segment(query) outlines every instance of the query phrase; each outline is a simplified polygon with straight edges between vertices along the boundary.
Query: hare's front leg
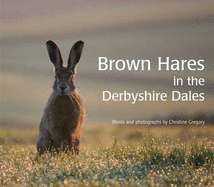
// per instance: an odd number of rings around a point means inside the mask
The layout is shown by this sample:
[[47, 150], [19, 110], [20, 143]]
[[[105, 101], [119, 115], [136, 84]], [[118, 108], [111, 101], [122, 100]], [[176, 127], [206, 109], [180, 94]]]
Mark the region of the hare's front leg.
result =
[[73, 154], [73, 151], [72, 138], [73, 137], [69, 136], [65, 139], [67, 140], [62, 141], [60, 145], [60, 151], [66, 151], [64, 152], [71, 151]]
[[74, 153], [78, 155], [79, 154], [79, 150], [80, 140], [79, 138], [75, 138], [73, 142]]

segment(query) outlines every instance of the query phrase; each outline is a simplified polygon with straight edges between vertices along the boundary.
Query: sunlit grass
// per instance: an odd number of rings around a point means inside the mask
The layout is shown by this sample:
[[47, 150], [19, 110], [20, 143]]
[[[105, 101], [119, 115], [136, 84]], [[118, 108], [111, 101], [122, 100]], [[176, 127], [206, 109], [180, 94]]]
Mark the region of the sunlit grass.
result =
[[38, 134], [37, 130], [15, 129], [3, 129], [0, 135], [1, 139], [0, 152], [0, 186], [99, 186], [189, 186], [214, 186], [214, 155], [213, 126], [193, 127], [127, 127], [111, 126], [109, 127], [101, 127], [97, 128], [87, 127], [84, 133], [82, 147], [80, 155], [76, 156], [64, 153], [53, 156], [47, 153], [35, 162], [36, 150], [35, 148], [36, 138]]

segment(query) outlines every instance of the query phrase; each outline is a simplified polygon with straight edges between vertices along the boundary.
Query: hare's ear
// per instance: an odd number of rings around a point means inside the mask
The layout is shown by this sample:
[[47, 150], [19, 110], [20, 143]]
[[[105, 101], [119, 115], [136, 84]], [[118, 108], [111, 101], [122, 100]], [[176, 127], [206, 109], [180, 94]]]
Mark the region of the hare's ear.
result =
[[51, 61], [55, 66], [56, 70], [61, 68], [63, 63], [60, 51], [58, 47], [54, 42], [49, 40], [49, 41], [46, 42], [46, 44], [49, 55]]
[[72, 70], [74, 72], [75, 67], [78, 62], [79, 62], [83, 48], [84, 44], [84, 42], [80, 41], [79, 41], [75, 43], [71, 49], [69, 56], [68, 63], [68, 68]]

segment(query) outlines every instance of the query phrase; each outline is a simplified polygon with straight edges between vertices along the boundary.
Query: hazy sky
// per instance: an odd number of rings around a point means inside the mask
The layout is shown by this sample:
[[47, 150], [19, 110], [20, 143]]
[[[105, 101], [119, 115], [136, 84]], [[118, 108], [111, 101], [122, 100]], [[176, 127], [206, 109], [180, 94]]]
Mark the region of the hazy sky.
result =
[[[66, 64], [70, 49], [74, 42], [81, 39], [85, 42], [82, 58], [77, 68], [77, 79], [79, 89], [85, 99], [85, 103], [88, 113], [87, 119], [90, 123], [109, 122], [113, 119], [130, 118], [151, 118], [155, 116], [166, 116], [172, 113], [185, 113], [189, 114], [202, 110], [206, 112], [214, 111], [211, 104], [213, 100], [213, 64], [214, 34], [213, 30], [214, 18], [214, 2], [210, 0], [202, 1], [138, 1], [61, 1], [55, 0], [51, 1], [21, 1], [10, 0], [1, 2], [1, 119], [13, 119], [39, 121], [51, 90], [54, 78], [52, 65], [48, 57], [45, 42], [50, 39], [55, 41], [59, 45]], [[200, 103], [196, 102], [160, 103], [162, 102], [140, 103], [133, 105], [129, 103], [102, 102], [102, 90], [108, 90], [115, 92], [121, 92], [125, 90], [132, 92], [138, 92], [146, 90], [164, 91], [169, 92], [173, 89], [172, 80], [174, 75], [185, 78], [189, 75], [206, 78], [206, 86], [193, 88], [195, 92], [206, 92], [207, 96], [205, 101]], [[112, 59], [151, 59], [152, 71], [108, 71], [102, 72], [98, 70], [98, 59], [101, 55]], [[158, 56], [164, 57], [168, 56], [172, 59], [205, 59], [205, 70], [201, 72], [181, 71], [175, 72], [156, 71], [157, 61]], [[190, 90], [187, 86], [179, 87], [182, 91]]]

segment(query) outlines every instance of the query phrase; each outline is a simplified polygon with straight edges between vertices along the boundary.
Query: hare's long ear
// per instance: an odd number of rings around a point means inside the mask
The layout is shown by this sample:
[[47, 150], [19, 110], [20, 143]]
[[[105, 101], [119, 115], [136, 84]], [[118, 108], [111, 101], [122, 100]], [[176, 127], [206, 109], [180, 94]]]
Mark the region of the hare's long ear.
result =
[[79, 62], [83, 48], [84, 44], [84, 42], [80, 41], [79, 41], [75, 43], [71, 49], [69, 56], [68, 63], [68, 68], [71, 69], [74, 73], [74, 70], [76, 66], [77, 63]]
[[54, 42], [49, 40], [49, 41], [46, 42], [47, 49], [49, 54], [50, 59], [54, 65], [56, 69], [56, 70], [61, 68], [63, 63], [60, 51], [58, 47]]

